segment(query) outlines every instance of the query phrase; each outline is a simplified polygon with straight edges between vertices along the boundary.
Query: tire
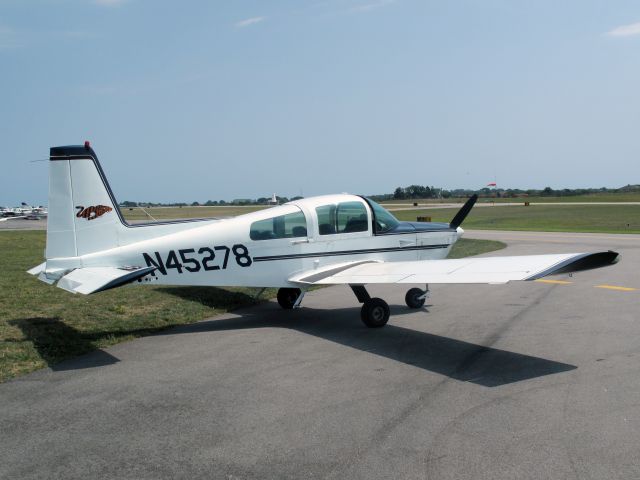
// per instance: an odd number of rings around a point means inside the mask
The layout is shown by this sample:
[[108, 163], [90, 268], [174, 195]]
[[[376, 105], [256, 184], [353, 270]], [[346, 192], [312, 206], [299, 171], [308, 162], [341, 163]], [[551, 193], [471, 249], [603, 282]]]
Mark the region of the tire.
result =
[[370, 328], [379, 328], [385, 326], [389, 320], [390, 312], [388, 304], [383, 300], [379, 298], [371, 298], [364, 302], [361, 311], [361, 319], [366, 326]]
[[301, 293], [301, 290], [296, 288], [279, 288], [277, 295], [277, 300], [280, 306], [284, 309], [293, 309], [296, 301]]
[[418, 309], [422, 307], [425, 303], [427, 297], [419, 298], [420, 296], [424, 295], [424, 291], [418, 288], [412, 288], [407, 291], [405, 298], [405, 302], [408, 307], [412, 309]]

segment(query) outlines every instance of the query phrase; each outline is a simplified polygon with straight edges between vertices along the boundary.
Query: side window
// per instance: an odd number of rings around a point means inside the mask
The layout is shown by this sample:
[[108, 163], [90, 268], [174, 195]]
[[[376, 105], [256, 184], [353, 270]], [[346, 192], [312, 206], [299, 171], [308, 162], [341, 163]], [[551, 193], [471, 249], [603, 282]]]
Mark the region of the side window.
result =
[[338, 203], [336, 216], [338, 233], [348, 233], [359, 232], [368, 230], [368, 219], [366, 207], [362, 202], [343, 202], [339, 204]]
[[324, 205], [316, 208], [317, 218], [318, 216], [319, 234], [321, 235], [336, 234], [336, 205]]
[[306, 219], [303, 212], [297, 212], [254, 222], [253, 222], [250, 228], [250, 238], [253, 240], [262, 240], [288, 238], [307, 237], [307, 226]]
[[317, 207], [316, 212], [318, 217], [319, 235], [327, 235], [339, 233], [348, 233], [368, 231], [368, 216], [365, 204], [355, 201], [353, 202], [343, 202], [336, 205], [328, 205]]

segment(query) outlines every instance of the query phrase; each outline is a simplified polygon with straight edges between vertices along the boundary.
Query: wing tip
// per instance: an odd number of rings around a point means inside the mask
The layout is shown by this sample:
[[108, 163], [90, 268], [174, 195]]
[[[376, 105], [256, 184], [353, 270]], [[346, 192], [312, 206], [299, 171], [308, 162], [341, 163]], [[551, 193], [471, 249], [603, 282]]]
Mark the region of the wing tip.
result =
[[589, 270], [614, 265], [620, 261], [621, 255], [617, 252], [608, 249], [609, 251], [581, 254], [577, 255], [535, 274], [525, 279], [528, 281], [535, 280], [551, 275]]

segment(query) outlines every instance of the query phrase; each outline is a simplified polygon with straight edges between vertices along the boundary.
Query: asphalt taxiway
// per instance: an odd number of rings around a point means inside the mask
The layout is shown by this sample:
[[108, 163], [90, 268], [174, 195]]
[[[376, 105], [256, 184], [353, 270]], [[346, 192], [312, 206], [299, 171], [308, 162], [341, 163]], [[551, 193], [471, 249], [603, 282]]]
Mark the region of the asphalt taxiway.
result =
[[20, 218], [13, 219], [5, 219], [2, 221], [0, 221], [0, 231], [5, 230], [46, 230], [47, 220], [45, 219], [31, 220], [27, 220]]
[[348, 288], [332, 287], [308, 293], [300, 311], [283, 311], [273, 302], [101, 350], [0, 385], [0, 478], [224, 478], [358, 478], [509, 479], [640, 478], [640, 235], [565, 234], [518, 232], [468, 232], [468, 237], [506, 240], [509, 248], [489, 255], [618, 250], [623, 260], [613, 267], [552, 279], [561, 283], [522, 282], [505, 285], [434, 286], [425, 310], [411, 311], [402, 306], [405, 287], [375, 287], [370, 293], [386, 298], [392, 306], [392, 318], [384, 329], [366, 329], [359, 320], [359, 306]]

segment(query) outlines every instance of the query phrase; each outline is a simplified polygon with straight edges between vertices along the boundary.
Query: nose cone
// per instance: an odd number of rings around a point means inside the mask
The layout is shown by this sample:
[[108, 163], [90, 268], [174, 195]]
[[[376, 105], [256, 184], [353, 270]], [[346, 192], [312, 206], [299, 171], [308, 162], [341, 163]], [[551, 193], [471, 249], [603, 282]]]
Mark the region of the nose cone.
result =
[[456, 233], [458, 238], [462, 237], [464, 233], [464, 229], [461, 227], [457, 227], [456, 229]]

